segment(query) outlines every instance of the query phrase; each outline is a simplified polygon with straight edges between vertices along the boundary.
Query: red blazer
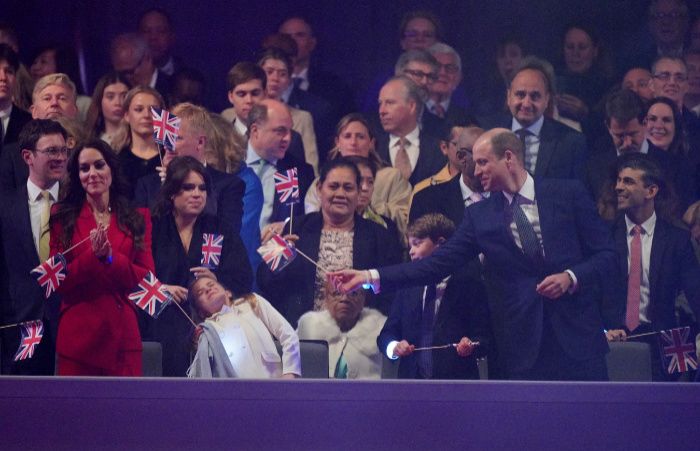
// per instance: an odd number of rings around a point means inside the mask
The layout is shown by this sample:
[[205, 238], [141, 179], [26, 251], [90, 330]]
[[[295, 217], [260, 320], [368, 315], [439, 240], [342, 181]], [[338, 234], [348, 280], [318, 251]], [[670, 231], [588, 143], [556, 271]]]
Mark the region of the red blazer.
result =
[[[119, 350], [141, 351], [142, 347], [137, 321], [136, 306], [126, 298], [148, 271], [154, 271], [154, 263], [151, 251], [151, 223], [148, 209], [138, 209], [146, 221], [143, 249], [135, 249], [133, 238], [119, 229], [115, 214], [111, 216], [108, 237], [112, 247], [113, 261], [109, 264], [99, 261], [93, 252], [89, 240], [79, 245], [65, 256], [68, 264], [66, 277], [57, 291], [61, 296], [61, 311], [58, 328], [57, 354], [85, 364], [111, 370], [117, 366], [117, 354]], [[89, 205], [85, 202], [77, 219], [71, 243], [77, 243], [89, 235], [90, 231], [96, 228], [96, 222]], [[51, 255], [65, 250], [59, 239], [61, 225], [53, 225], [50, 237]]]

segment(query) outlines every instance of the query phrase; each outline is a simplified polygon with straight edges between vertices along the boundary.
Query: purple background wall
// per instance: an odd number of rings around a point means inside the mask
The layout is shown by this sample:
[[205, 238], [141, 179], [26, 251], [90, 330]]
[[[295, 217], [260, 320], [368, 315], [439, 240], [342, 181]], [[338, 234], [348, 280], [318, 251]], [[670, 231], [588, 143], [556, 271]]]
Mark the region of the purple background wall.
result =
[[[472, 86], [493, 72], [492, 60], [495, 44], [504, 33], [514, 32], [529, 39], [532, 51], [555, 62], [559, 59], [560, 35], [563, 26], [575, 19], [594, 20], [608, 44], [619, 52], [625, 44], [646, 38], [646, 0], [506, 0], [490, 1], [466, 0], [401, 1], [342, 0], [254, 1], [163, 1], [109, 0], [104, 1], [70, 0], [4, 0], [0, 12], [0, 18], [15, 24], [20, 34], [22, 56], [27, 59], [33, 48], [50, 41], [74, 42], [79, 34], [85, 47], [88, 60], [89, 89], [107, 67], [109, 40], [117, 34], [135, 28], [138, 15], [149, 6], [160, 6], [171, 12], [177, 34], [176, 52], [191, 65], [204, 71], [209, 83], [209, 103], [215, 110], [226, 106], [224, 74], [236, 62], [250, 57], [263, 37], [272, 31], [283, 18], [292, 13], [301, 13], [312, 19], [319, 41], [316, 57], [323, 67], [332, 69], [345, 78], [359, 93], [383, 68], [391, 67], [398, 53], [397, 27], [403, 13], [415, 9], [431, 9], [443, 20], [446, 41], [456, 47], [465, 60], [466, 86]], [[700, 2], [691, 2], [691, 8], [700, 9]]]

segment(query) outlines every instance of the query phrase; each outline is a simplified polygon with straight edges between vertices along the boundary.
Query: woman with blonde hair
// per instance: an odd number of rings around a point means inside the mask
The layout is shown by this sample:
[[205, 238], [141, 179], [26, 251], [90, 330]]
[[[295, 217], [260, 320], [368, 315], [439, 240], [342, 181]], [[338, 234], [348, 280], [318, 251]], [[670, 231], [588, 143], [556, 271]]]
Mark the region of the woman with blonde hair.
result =
[[[407, 223], [412, 188], [408, 181], [403, 178], [398, 170], [388, 165], [380, 158], [375, 149], [375, 139], [368, 121], [361, 114], [352, 113], [343, 117], [339, 122], [336, 128], [335, 147], [329, 152], [328, 159], [331, 160], [340, 157], [358, 156], [369, 159], [378, 168], [371, 201], [371, 206], [376, 213], [387, 217], [395, 222], [400, 232], [404, 233]], [[307, 193], [305, 200], [305, 211], [309, 213], [320, 209], [320, 201], [316, 187], [317, 183], [313, 183]]]
[[264, 199], [262, 187], [260, 180], [252, 169], [245, 164], [246, 144], [234, 130], [234, 126], [220, 115], [211, 113], [213, 129], [212, 138], [212, 145], [207, 147], [206, 162], [219, 170], [236, 175], [245, 182], [245, 190], [243, 198], [243, 214], [240, 234], [246, 248], [247, 254], [252, 268], [256, 268], [262, 260], [256, 249], [260, 246], [260, 230], [259, 223]]
[[163, 108], [165, 104], [161, 95], [156, 90], [146, 86], [136, 86], [126, 94], [123, 106], [124, 112], [124, 119], [119, 130], [113, 139], [112, 146], [118, 153], [123, 171], [129, 183], [130, 198], [133, 198], [134, 187], [139, 178], [152, 173], [161, 165], [161, 157], [159, 148], [154, 139], [153, 132], [153, 123], [151, 113], [151, 107], [158, 108]]

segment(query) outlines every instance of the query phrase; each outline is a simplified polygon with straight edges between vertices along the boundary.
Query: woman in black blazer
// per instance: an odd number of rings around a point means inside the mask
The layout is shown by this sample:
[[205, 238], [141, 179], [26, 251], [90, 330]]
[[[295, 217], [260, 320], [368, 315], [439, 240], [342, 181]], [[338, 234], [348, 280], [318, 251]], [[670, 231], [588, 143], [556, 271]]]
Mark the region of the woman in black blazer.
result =
[[[235, 234], [231, 226], [217, 216], [202, 213], [211, 187], [208, 175], [203, 165], [193, 157], [177, 157], [169, 164], [165, 181], [153, 209], [153, 242], [152, 247], [157, 277], [165, 284], [175, 299], [188, 312], [190, 308], [187, 299], [187, 287], [194, 278], [206, 275], [214, 278], [238, 294], [250, 293], [252, 282], [252, 273], [245, 249], [239, 235]], [[170, 306], [154, 321], [149, 321], [149, 335], [163, 345], [163, 376], [184, 376], [190, 362], [192, 325], [176, 306]]]
[[[378, 265], [396, 263], [401, 260], [401, 248], [397, 236], [373, 221], [364, 219], [356, 213], [360, 182], [360, 173], [356, 165], [344, 158], [329, 161], [322, 169], [317, 187], [321, 200], [321, 210], [294, 219], [291, 238], [298, 249], [329, 271], [345, 268], [372, 268]], [[302, 257], [297, 257], [290, 265], [275, 274], [263, 262], [258, 268], [258, 282], [264, 295], [287, 319], [294, 326], [301, 315], [309, 310], [321, 310], [327, 288], [324, 272]], [[367, 300], [367, 306], [388, 313], [392, 297], [387, 292], [376, 296], [370, 295]], [[287, 233], [289, 229], [282, 230], [282, 223], [268, 225], [263, 231], [263, 243], [275, 233]]]

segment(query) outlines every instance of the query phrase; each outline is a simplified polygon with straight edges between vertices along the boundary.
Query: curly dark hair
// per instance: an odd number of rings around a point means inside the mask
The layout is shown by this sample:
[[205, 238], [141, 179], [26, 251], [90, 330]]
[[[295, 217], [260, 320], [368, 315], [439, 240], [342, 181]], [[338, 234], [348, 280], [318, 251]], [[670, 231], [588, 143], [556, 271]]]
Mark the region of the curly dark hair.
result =
[[109, 189], [109, 206], [116, 216], [119, 229], [123, 232], [133, 237], [135, 248], [143, 249], [145, 230], [145, 219], [130, 204], [126, 195], [128, 191], [126, 182], [121, 173], [120, 163], [117, 156], [108, 144], [101, 140], [92, 140], [75, 150], [68, 161], [68, 181], [64, 197], [57, 205], [55, 213], [51, 215], [50, 224], [60, 224], [63, 228], [59, 238], [64, 248], [70, 247], [75, 227], [76, 220], [79, 215], [87, 196], [80, 180], [79, 169], [79, 157], [84, 149], [96, 149], [103, 157], [111, 171], [112, 177], [112, 183]]

